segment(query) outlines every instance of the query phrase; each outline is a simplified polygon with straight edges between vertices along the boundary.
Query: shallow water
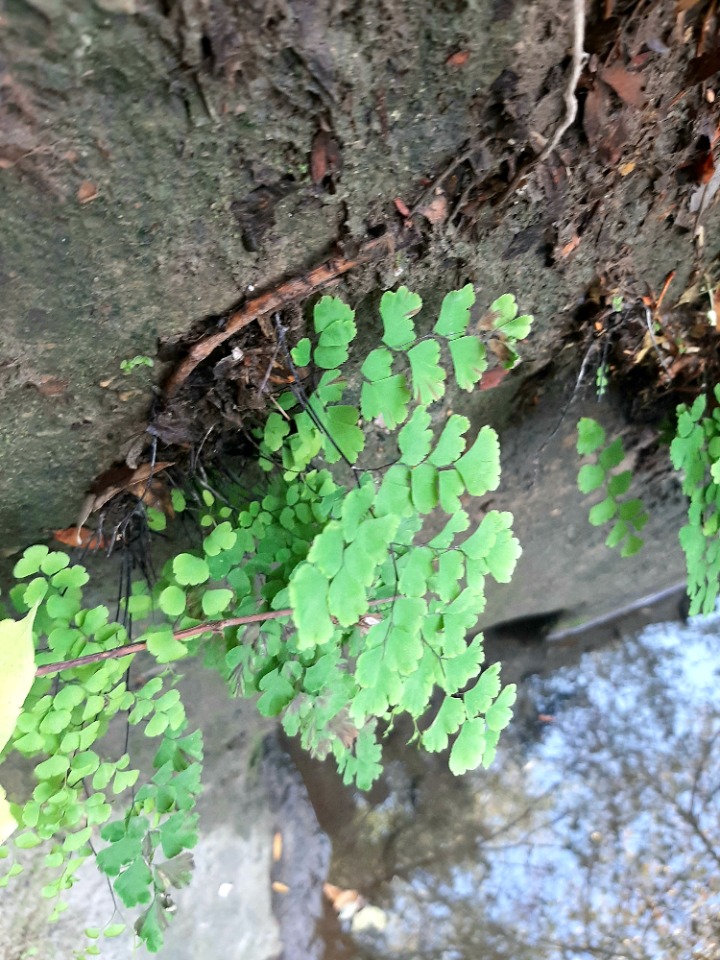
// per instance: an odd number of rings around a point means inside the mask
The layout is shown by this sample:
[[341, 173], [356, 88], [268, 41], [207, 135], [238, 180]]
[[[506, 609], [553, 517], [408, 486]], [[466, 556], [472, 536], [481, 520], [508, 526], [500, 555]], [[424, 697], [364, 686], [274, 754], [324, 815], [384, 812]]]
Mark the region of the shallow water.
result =
[[338, 920], [329, 908], [324, 930], [325, 960], [357, 957], [365, 960], [427, 958], [446, 960], [588, 960], [598, 957], [638, 960], [714, 960], [720, 953], [720, 738], [720, 615], [704, 621], [659, 624], [580, 657], [578, 664], [526, 680], [519, 714], [491, 770], [456, 780], [445, 770], [442, 758], [417, 756], [392, 743], [386, 783], [370, 798], [344, 796], [309, 781], [321, 824], [332, 835], [333, 855], [329, 880], [340, 888], [354, 888], [364, 897]]

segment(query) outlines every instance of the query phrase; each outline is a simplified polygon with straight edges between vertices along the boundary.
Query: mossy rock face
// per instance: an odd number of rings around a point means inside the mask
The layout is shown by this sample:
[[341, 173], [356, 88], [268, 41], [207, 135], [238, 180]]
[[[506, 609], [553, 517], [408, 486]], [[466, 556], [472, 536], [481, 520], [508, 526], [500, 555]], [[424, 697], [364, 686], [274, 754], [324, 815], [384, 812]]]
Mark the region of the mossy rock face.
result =
[[[337, 23], [328, 4], [299, 4], [297, 22], [267, 23], [261, 10], [218, 4], [211, 20], [189, 3], [177, 4], [169, 17], [124, 2], [10, 3], [3, 55], [7, 64], [11, 139], [0, 151], [10, 165], [0, 178], [4, 224], [0, 268], [5, 316], [0, 373], [0, 448], [5, 469], [0, 484], [0, 521], [6, 554], [75, 519], [88, 481], [118, 457], [142, 426], [154, 378], [143, 369], [123, 378], [118, 365], [133, 355], [155, 356], [158, 338], [181, 336], [198, 319], [224, 311], [249, 290], [301, 272], [325, 257], [345, 223], [359, 240], [370, 223], [385, 219], [393, 196], [408, 193], [467, 136], [473, 85], [487, 86], [502, 68], [518, 30], [518, 22], [486, 23], [495, 41], [468, 71], [447, 74], [443, 52], [465, 22], [462, 9], [435, 12], [431, 4], [387, 13], [383, 4], [370, 5], [356, 24]], [[343, 170], [331, 192], [310, 182], [310, 152], [322, 113], [342, 148]], [[272, 209], [262, 222], [248, 222], [249, 200], [259, 189], [269, 191]], [[393, 31], [393, 63], [387, 61], [385, 26]], [[221, 61], [237, 66], [232, 76], [220, 68]]]
[[[137, 355], [156, 356], [158, 339], [179, 337], [200, 319], [220, 315], [248, 293], [301, 274], [326, 258], [341, 237], [353, 248], [374, 226], [397, 223], [396, 197], [411, 205], [429, 182], [477, 142], [467, 161], [479, 181], [505, 170], [533, 129], [549, 135], [564, 111], [562, 83], [548, 91], [547, 78], [569, 48], [569, 26], [550, 2], [512, 11], [510, 4], [453, 2], [398, 4], [375, 0], [339, 18], [332, 2], [293, 2], [290, 18], [267, 18], [264, 4], [216, 3], [208, 18], [201, 3], [178, 2], [168, 17], [127, 0], [12, 1], [1, 43], [4, 73], [0, 183], [3, 230], [0, 253], [3, 322], [0, 355], [0, 560], [76, 520], [89, 481], [123, 455], [141, 432], [163, 365], [121, 373], [120, 363]], [[422, 256], [405, 251], [347, 277], [339, 292], [354, 305], [402, 282], [425, 297], [473, 282], [481, 305], [510, 290], [537, 319], [530, 349], [538, 365], [560, 355], [563, 335], [599, 264], [611, 263], [631, 243], [636, 275], [659, 290], [666, 271], [678, 268], [678, 285], [693, 259], [688, 245], [650, 213], [648, 180], [637, 175], [610, 180], [570, 132], [566, 143], [578, 154], [563, 192], [547, 196], [543, 185], [521, 190], [502, 208], [482, 203], [460, 231], [453, 221], [428, 229]], [[477, 423], [505, 424], [511, 417], [510, 393], [501, 390], [449, 400]], [[331, 132], [342, 164], [314, 184], [312, 147], [319, 131]], [[584, 232], [574, 255], [559, 259], [557, 252], [589, 211], [604, 230]], [[678, 130], [665, 124], [653, 142], [655, 152], [669, 153]], [[707, 254], [719, 233], [707, 215]], [[451, 212], [459, 198], [445, 182]], [[664, 59], [667, 74], [679, 67], [672, 56]], [[460, 49], [470, 54], [461, 66], [452, 55]], [[361, 345], [372, 347], [371, 327]]]

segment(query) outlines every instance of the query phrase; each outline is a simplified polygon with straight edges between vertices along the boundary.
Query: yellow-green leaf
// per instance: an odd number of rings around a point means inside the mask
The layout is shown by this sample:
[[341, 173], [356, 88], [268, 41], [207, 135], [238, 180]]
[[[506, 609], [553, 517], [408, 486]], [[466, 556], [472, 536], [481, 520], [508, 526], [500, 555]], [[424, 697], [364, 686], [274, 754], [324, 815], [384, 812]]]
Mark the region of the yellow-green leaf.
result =
[[36, 671], [32, 628], [37, 608], [37, 604], [24, 618], [18, 621], [7, 619], [0, 621], [0, 751], [4, 747], [12, 735], [24, 702], [34, 681]]

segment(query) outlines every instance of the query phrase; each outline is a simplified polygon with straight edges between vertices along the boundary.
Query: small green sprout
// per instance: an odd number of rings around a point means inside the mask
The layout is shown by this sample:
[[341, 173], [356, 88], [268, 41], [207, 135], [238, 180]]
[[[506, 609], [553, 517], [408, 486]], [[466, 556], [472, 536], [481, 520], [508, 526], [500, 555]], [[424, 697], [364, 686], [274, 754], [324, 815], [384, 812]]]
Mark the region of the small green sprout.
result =
[[596, 395], [598, 399], [602, 398], [605, 394], [608, 386], [607, 365], [606, 363], [601, 363], [596, 372]]
[[153, 367], [154, 365], [154, 360], [146, 355], [137, 355], [137, 356], [123, 360], [120, 364], [120, 370], [126, 375], [130, 374], [135, 368], [142, 366]]

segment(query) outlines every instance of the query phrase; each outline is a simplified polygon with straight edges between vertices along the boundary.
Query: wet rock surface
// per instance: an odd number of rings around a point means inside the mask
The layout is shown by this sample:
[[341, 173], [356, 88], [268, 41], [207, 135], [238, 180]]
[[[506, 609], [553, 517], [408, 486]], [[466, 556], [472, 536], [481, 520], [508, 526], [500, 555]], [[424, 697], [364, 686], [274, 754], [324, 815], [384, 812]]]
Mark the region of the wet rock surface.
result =
[[[329, 840], [319, 829], [302, 783], [286, 755], [277, 745], [271, 724], [259, 717], [252, 703], [230, 698], [221, 680], [198, 664], [189, 664], [180, 687], [191, 723], [202, 728], [205, 740], [204, 789], [199, 804], [201, 840], [192, 852], [195, 865], [192, 884], [173, 895], [178, 908], [158, 957], [185, 960], [273, 960], [319, 955], [317, 943], [313, 946], [315, 922], [329, 857]], [[49, 924], [49, 904], [37, 894], [49, 876], [42, 864], [42, 852], [25, 851], [25, 872], [0, 895], [0, 954], [3, 960], [30, 955], [25, 952], [33, 947], [44, 960], [65, 960], [84, 944], [83, 929], [112, 922], [114, 906], [109, 886], [89, 860], [80, 871], [78, 882], [67, 894], [69, 907], [58, 923]], [[8, 789], [21, 793], [32, 789], [31, 771], [4, 763], [3, 776]], [[133, 955], [132, 936], [128, 933], [103, 943], [102, 956], [110, 960], [123, 960]], [[145, 737], [131, 737], [130, 748], [139, 765], [149, 767], [155, 748]], [[284, 847], [280, 862], [273, 863], [273, 837], [280, 830]], [[278, 880], [287, 884], [288, 894], [273, 892], [272, 884]], [[122, 743], [123, 731], [117, 730], [107, 747]]]

